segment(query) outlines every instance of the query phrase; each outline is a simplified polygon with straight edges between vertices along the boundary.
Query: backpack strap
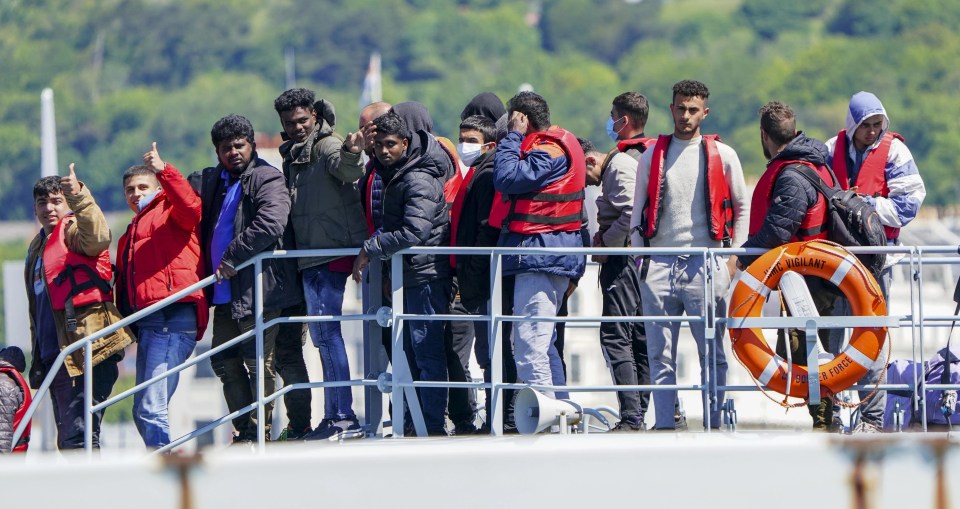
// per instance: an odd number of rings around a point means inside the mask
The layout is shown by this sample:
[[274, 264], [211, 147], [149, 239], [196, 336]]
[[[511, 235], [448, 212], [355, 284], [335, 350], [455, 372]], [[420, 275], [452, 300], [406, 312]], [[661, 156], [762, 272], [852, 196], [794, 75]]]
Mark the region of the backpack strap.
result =
[[[795, 164], [787, 167], [783, 171], [792, 170], [797, 173], [811, 183], [825, 198], [829, 199], [841, 190], [831, 186], [826, 185], [820, 177], [811, 169], [805, 165], [801, 164]], [[837, 178], [833, 171], [827, 167], [835, 186], [837, 182]]]

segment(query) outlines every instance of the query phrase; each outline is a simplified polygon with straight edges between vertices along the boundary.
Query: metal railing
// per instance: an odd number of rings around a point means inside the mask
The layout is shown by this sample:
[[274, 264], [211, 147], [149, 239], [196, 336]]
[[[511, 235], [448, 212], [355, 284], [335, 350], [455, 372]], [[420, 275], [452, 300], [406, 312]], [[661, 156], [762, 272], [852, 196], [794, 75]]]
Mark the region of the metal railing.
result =
[[[264, 259], [356, 255], [357, 249], [277, 251], [260, 253], [237, 267], [238, 271], [252, 266], [255, 274], [253, 329], [98, 404], [92, 404], [92, 343], [216, 281], [213, 275], [64, 348], [53, 363], [13, 437], [13, 444], [19, 439], [68, 355], [84, 348], [84, 389], [85, 451], [92, 456], [92, 415], [159, 381], [249, 339], [255, 337], [257, 362], [256, 402], [220, 418], [177, 439], [155, 452], [164, 452], [251, 411], [257, 411], [257, 440], [261, 453], [265, 442], [265, 406], [292, 390], [350, 386], [367, 386], [367, 430], [376, 430], [380, 426], [382, 398], [378, 406], [372, 400], [381, 392], [390, 392], [393, 405], [392, 421], [394, 437], [404, 437], [404, 404], [408, 406], [418, 435], [426, 434], [415, 388], [428, 387], [491, 389], [491, 415], [487, 416], [493, 436], [503, 433], [503, 390], [531, 387], [527, 384], [503, 382], [501, 345], [504, 324], [522, 321], [569, 322], [590, 325], [607, 322], [679, 322], [704, 328], [707, 348], [703, 384], [648, 385], [532, 386], [537, 389], [573, 392], [654, 391], [702, 391], [701, 400], [716, 410], [723, 403], [717, 400], [719, 391], [758, 391], [756, 386], [716, 385], [714, 378], [718, 341], [717, 330], [728, 326], [770, 328], [805, 327], [810, 319], [799, 317], [729, 319], [715, 314], [714, 264], [706, 261], [736, 255], [762, 255], [764, 249], [716, 248], [519, 248], [415, 247], [397, 253], [392, 257], [391, 287], [392, 309], [380, 308], [380, 275], [377, 261], [370, 265], [367, 284], [371, 289], [364, 303], [368, 313], [337, 316], [280, 317], [264, 322], [262, 266]], [[704, 309], [701, 315], [615, 317], [595, 316], [543, 317], [514, 316], [503, 313], [503, 255], [656, 255], [696, 256], [705, 260]], [[300, 383], [286, 386], [270, 395], [265, 395], [263, 338], [264, 330], [281, 323], [361, 320], [375, 329], [392, 326], [392, 380], [376, 379], [384, 369], [377, 333], [365, 334], [365, 378], [344, 381]], [[419, 315], [404, 313], [403, 256], [422, 253], [490, 256], [490, 290], [489, 313], [480, 315]], [[488, 321], [491, 382], [436, 382], [414, 381], [403, 350], [403, 326], [406, 320]], [[824, 317], [816, 319], [817, 327], [883, 326], [911, 327], [913, 361], [923, 362], [925, 327], [949, 327], [956, 316], [925, 316], [922, 286], [924, 265], [960, 264], [956, 246], [892, 246], [879, 248], [851, 248], [852, 253], [898, 253], [906, 256], [900, 263], [910, 267], [910, 314], [887, 317]], [[915, 369], [913, 384], [878, 384], [880, 390], [912, 390], [914, 409], [920, 411], [923, 430], [927, 430], [926, 399], [918, 396], [929, 390], [958, 389], [959, 385], [927, 384]], [[710, 431], [710, 412], [704, 412], [704, 427]], [[848, 390], [873, 388], [855, 385]], [[718, 270], [728, 270], [721, 263]]]

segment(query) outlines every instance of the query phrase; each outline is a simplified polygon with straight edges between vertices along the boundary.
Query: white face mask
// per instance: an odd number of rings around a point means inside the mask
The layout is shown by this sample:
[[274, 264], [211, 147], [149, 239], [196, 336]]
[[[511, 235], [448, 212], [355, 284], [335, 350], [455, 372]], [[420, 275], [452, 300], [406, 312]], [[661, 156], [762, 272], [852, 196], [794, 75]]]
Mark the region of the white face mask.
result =
[[481, 153], [482, 144], [472, 143], [459, 143], [457, 147], [458, 156], [463, 163], [468, 166], [472, 166]]

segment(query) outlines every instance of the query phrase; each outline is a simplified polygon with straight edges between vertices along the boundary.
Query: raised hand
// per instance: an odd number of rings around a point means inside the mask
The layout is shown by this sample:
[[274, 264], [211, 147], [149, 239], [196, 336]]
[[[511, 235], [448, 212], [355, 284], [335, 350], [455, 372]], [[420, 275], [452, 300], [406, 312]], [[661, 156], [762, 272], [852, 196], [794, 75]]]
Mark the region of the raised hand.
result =
[[157, 143], [153, 141], [151, 150], [143, 155], [143, 164], [155, 172], [161, 172], [165, 166], [165, 162], [161, 159], [157, 150]]
[[60, 182], [61, 190], [65, 196], [74, 196], [80, 193], [81, 185], [75, 173], [75, 164], [72, 162], [69, 166], [69, 173], [67, 176], [61, 177]]
[[511, 116], [508, 122], [508, 129], [511, 131], [517, 131], [526, 136], [529, 126], [529, 121], [526, 115], [518, 111], [514, 111]]
[[372, 121], [364, 125], [356, 132], [349, 133], [344, 143], [344, 148], [353, 153], [358, 153], [372, 147], [373, 139], [376, 132], [376, 128]]

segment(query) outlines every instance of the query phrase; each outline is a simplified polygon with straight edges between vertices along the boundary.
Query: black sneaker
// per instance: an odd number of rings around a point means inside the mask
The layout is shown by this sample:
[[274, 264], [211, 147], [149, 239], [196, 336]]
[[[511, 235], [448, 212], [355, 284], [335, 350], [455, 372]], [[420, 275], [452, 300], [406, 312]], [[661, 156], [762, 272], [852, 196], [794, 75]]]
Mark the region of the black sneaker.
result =
[[251, 435], [244, 433], [235, 433], [232, 438], [230, 446], [247, 447], [252, 448], [257, 445], [257, 438], [255, 435]]
[[471, 422], [456, 423], [452, 435], [459, 436], [472, 435], [477, 433], [478, 428]]
[[[342, 438], [358, 438], [362, 436], [362, 430], [356, 417], [355, 416], [336, 421], [325, 419], [318, 428], [306, 436], [304, 440], [310, 441], [319, 440], [336, 440]], [[329, 421], [329, 425], [321, 428], [324, 424], [324, 421]]]
[[637, 424], [632, 423], [628, 421], [621, 420], [612, 428], [608, 432], [646, 432], [646, 427], [643, 421], [641, 421]]
[[280, 441], [297, 441], [302, 440], [309, 434], [314, 430], [309, 426], [302, 430], [296, 430], [288, 426], [282, 430], [277, 440]]

